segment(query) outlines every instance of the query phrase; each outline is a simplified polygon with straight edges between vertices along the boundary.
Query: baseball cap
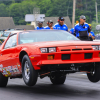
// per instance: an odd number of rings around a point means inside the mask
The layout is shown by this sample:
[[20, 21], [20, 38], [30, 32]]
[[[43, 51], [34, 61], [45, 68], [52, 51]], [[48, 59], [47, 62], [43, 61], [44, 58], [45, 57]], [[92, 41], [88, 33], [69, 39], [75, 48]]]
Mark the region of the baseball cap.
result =
[[39, 21], [38, 24], [40, 23], [44, 23], [41, 21]]
[[85, 19], [86, 21], [86, 18], [83, 14], [82, 16], [81, 14], [80, 19]]
[[52, 20], [48, 20], [48, 23], [53, 23], [53, 21]]
[[59, 17], [59, 20], [64, 20], [64, 18], [63, 17]]

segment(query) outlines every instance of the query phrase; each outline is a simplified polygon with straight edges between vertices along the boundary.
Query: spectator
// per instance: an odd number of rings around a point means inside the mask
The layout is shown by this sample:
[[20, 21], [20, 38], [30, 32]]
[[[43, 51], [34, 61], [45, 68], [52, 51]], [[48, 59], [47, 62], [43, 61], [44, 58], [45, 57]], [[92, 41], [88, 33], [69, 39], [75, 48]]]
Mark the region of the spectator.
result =
[[84, 21], [86, 21], [86, 17], [83, 15], [81, 15], [80, 18], [80, 22], [77, 24], [76, 24], [74, 28], [75, 30], [76, 38], [77, 36], [80, 40], [84, 40], [87, 41], [85, 40], [89, 41], [90, 40], [88, 34], [89, 32], [90, 34], [90, 30], [91, 32], [89, 25]]
[[63, 17], [59, 17], [58, 22], [58, 23], [54, 25], [54, 29], [62, 30], [67, 31], [68, 31], [68, 28], [66, 24], [64, 24], [64, 18]]
[[44, 29], [43, 24], [43, 22], [38, 22], [38, 27], [34, 30], [39, 30]]
[[51, 20], [50, 19], [47, 23], [48, 26], [44, 28], [47, 29], [54, 29], [53, 26], [53, 21]]

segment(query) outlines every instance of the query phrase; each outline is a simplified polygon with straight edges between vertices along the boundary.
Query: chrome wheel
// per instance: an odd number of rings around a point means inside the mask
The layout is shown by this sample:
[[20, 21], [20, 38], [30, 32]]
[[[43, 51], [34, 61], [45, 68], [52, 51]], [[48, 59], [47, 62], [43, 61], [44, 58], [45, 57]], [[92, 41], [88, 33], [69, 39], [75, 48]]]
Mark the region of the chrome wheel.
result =
[[22, 76], [24, 81], [26, 85], [31, 86], [35, 85], [37, 81], [38, 75], [38, 71], [33, 69], [35, 68], [33, 67], [31, 62], [28, 56], [29, 55], [24, 55], [23, 59], [22, 60]]
[[28, 81], [30, 77], [30, 68], [28, 62], [29, 61], [25, 61], [24, 70], [25, 77]]

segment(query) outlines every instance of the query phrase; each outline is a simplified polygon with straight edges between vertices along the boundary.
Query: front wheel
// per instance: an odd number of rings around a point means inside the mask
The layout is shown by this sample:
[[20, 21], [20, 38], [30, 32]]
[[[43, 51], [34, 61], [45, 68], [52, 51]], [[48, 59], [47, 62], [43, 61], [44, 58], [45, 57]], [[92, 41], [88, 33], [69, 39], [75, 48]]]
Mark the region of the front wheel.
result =
[[29, 55], [25, 55], [22, 60], [22, 76], [24, 81], [26, 85], [31, 86], [35, 85], [37, 81], [38, 75], [38, 71], [34, 70], [34, 69], [28, 56]]
[[100, 66], [94, 66], [94, 68], [91, 68], [91, 69], [90, 73], [87, 73], [87, 75], [88, 79], [92, 82], [98, 82], [100, 79]]
[[66, 75], [60, 75], [62, 76], [56, 75], [51, 75], [50, 78], [51, 82], [55, 85], [64, 84], [64, 83], [66, 79]]

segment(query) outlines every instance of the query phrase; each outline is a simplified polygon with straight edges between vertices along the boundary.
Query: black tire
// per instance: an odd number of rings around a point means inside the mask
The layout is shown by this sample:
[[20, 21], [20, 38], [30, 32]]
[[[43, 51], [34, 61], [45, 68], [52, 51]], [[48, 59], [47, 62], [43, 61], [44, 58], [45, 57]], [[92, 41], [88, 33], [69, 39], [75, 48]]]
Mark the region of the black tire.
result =
[[64, 84], [64, 83], [66, 79], [66, 75], [61, 76], [55, 75], [52, 76], [51, 74], [50, 78], [51, 82], [55, 85], [57, 85]]
[[8, 77], [4, 77], [2, 73], [0, 71], [0, 87], [6, 87], [8, 82]]
[[[38, 78], [38, 71], [34, 70], [34, 69], [29, 58], [28, 55], [24, 55], [23, 59], [22, 59], [22, 76], [25, 83], [27, 86], [32, 86], [36, 84], [37, 81], [37, 78]], [[25, 68], [26, 68], [26, 71]], [[27, 67], [27, 68], [26, 68]]]
[[87, 75], [88, 79], [92, 82], [98, 82], [100, 79], [100, 67], [99, 66], [95, 66], [93, 69], [92, 68], [90, 73], [87, 73]]

